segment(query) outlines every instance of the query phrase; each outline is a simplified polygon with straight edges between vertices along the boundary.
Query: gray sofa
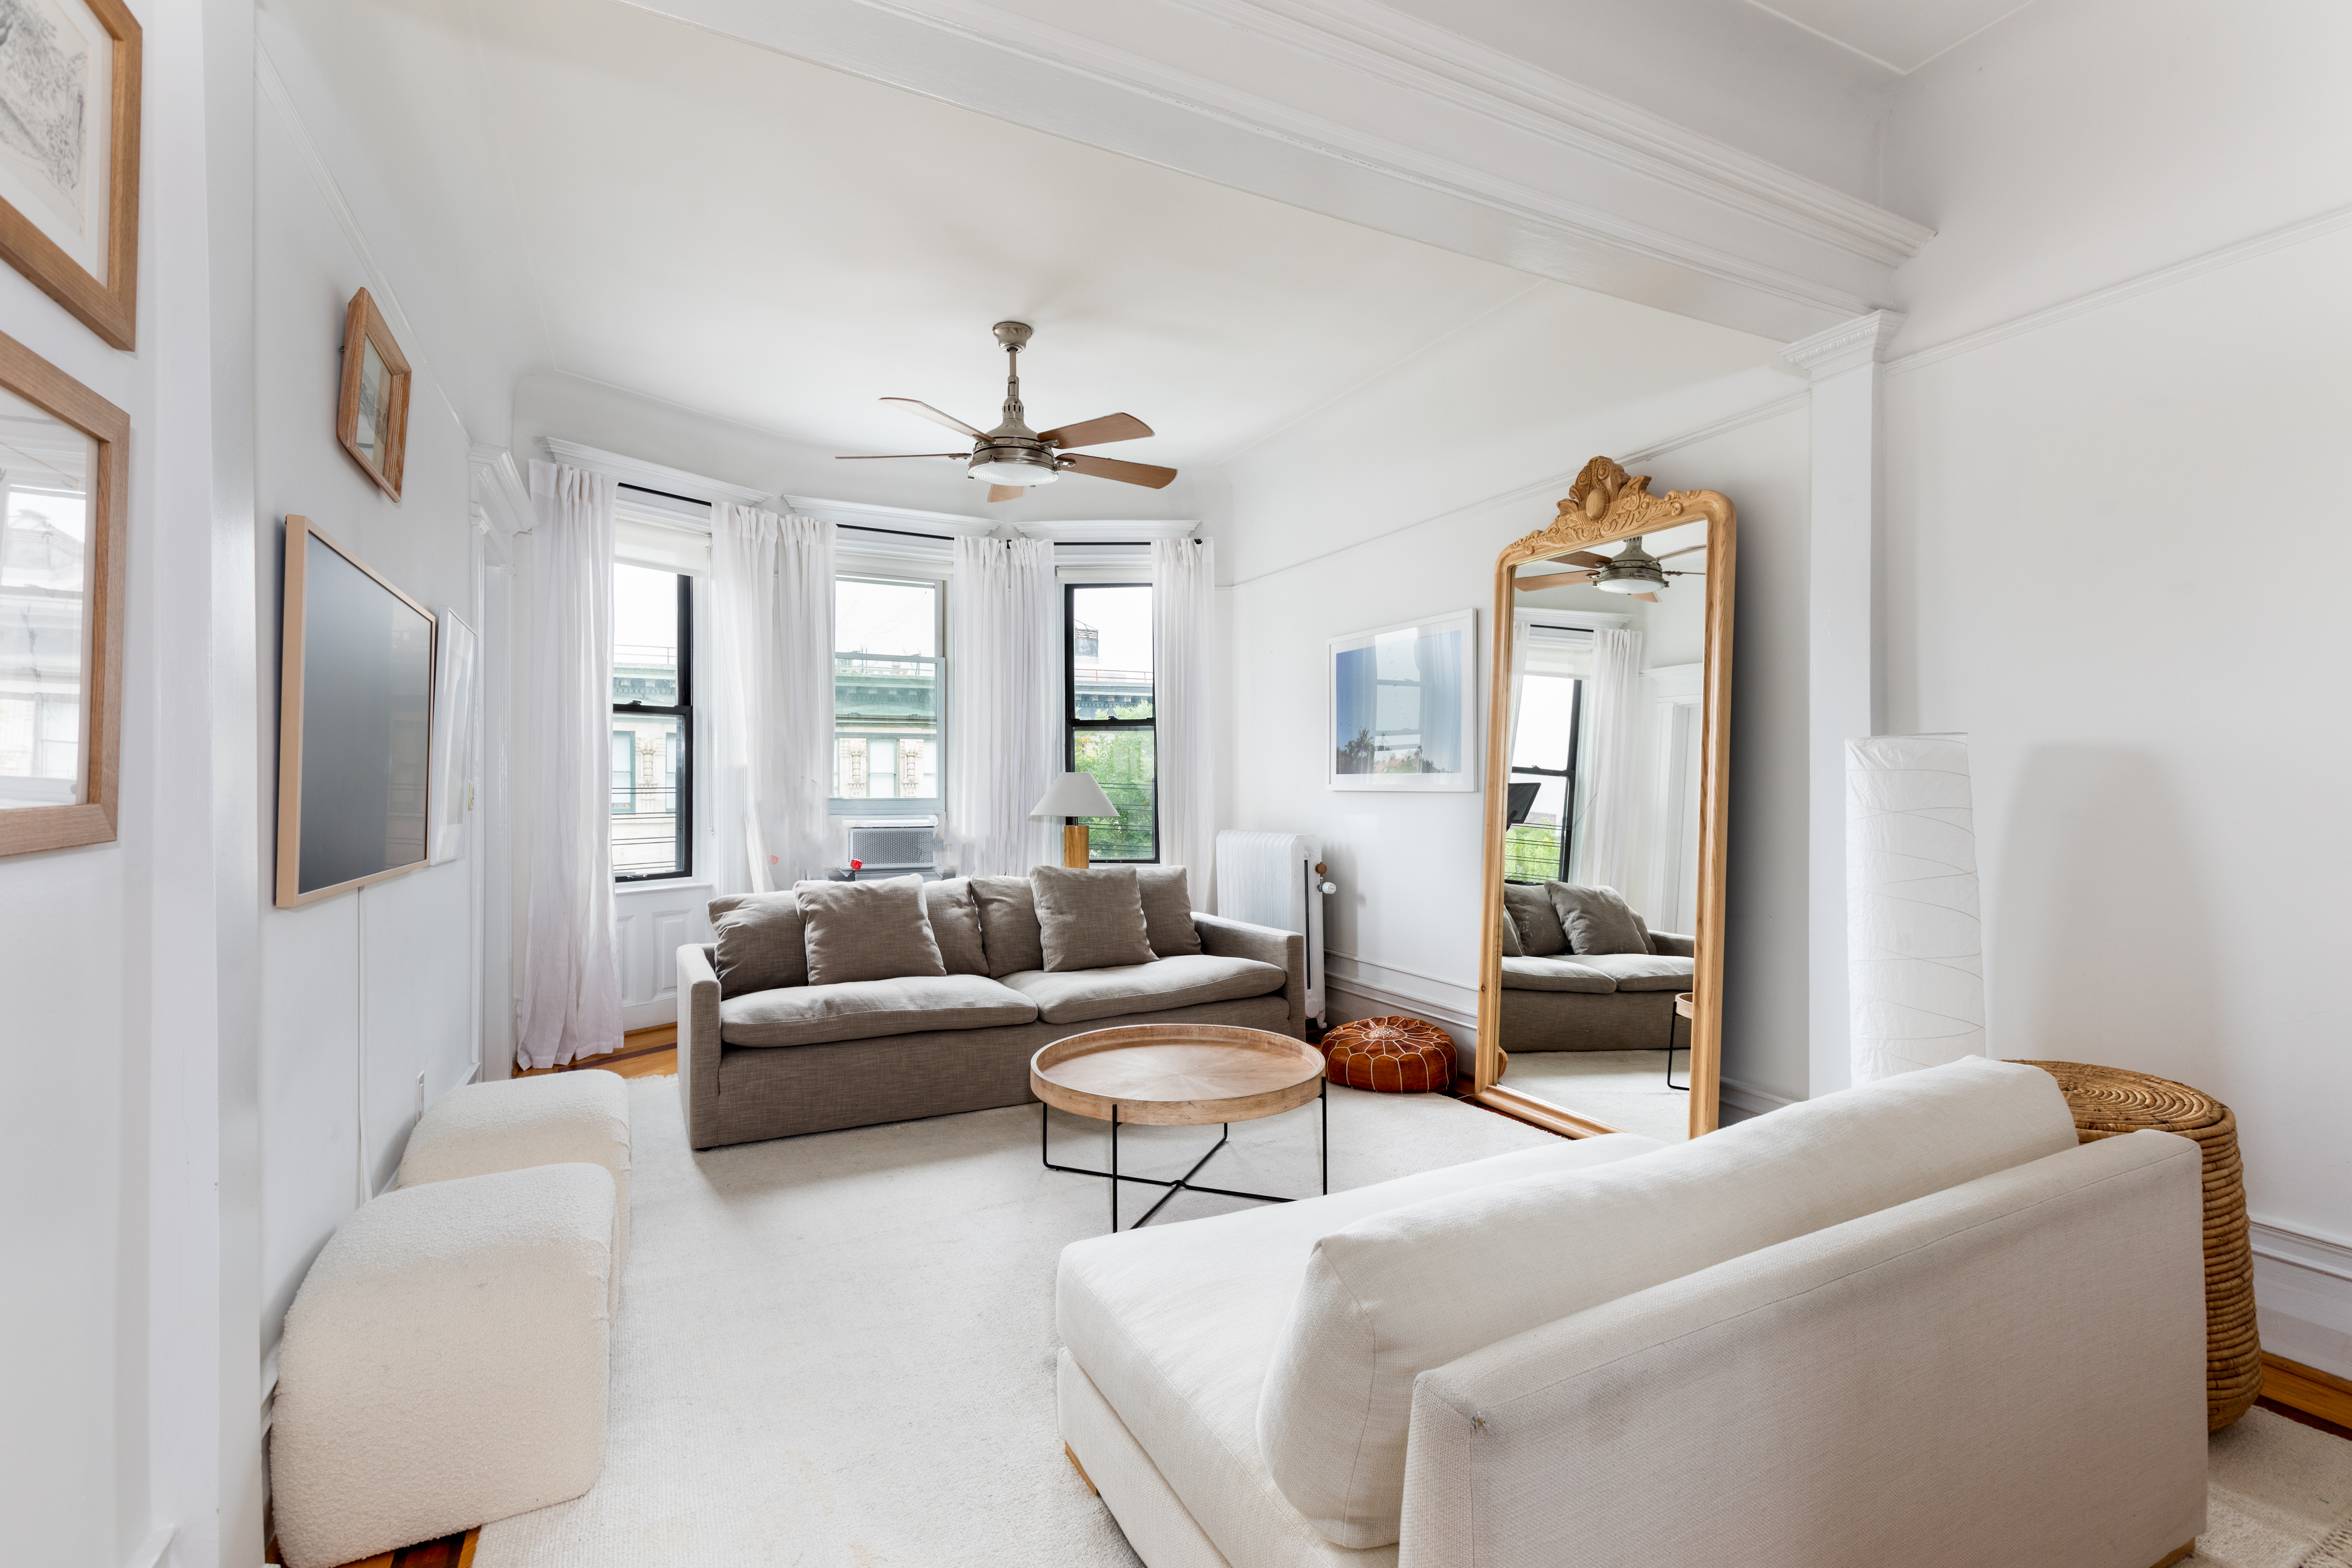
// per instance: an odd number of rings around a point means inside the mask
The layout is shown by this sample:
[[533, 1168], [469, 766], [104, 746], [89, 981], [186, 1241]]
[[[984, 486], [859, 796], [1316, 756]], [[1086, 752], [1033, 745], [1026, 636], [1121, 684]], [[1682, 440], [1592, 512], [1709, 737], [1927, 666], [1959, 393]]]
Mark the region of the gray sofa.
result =
[[[1202, 952], [1121, 967], [1059, 971], [1031, 967], [997, 975], [958, 973], [834, 985], [802, 984], [731, 995], [722, 993], [713, 944], [678, 948], [678, 1059], [690, 1143], [698, 1148], [1031, 1103], [1027, 1063], [1038, 1048], [1066, 1036], [1115, 1026], [1186, 1022], [1244, 1026], [1304, 1037], [1307, 967], [1302, 936], [1193, 913]], [[1036, 946], [1034, 913], [1028, 933], [992, 931], [989, 945]]]
[[1545, 884], [1513, 884], [1505, 887], [1506, 921], [1499, 978], [1500, 1037], [1506, 1051], [1665, 1050], [1670, 1038], [1677, 1050], [1689, 1045], [1689, 1021], [1675, 1015], [1675, 997], [1694, 987], [1694, 940], [1688, 935], [1642, 930], [1649, 951], [1638, 953], [1575, 953]]

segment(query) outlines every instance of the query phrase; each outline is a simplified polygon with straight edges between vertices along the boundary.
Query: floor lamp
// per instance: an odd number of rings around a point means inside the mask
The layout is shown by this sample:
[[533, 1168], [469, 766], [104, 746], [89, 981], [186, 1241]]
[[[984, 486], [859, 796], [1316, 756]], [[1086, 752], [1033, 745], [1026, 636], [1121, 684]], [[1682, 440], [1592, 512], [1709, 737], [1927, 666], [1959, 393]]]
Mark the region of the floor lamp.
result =
[[1118, 814], [1093, 776], [1083, 772], [1061, 772], [1030, 815], [1034, 821], [1060, 816], [1066, 820], [1064, 831], [1064, 866], [1085, 870], [1090, 863], [1089, 827], [1082, 823], [1066, 821], [1072, 818], [1114, 818]]

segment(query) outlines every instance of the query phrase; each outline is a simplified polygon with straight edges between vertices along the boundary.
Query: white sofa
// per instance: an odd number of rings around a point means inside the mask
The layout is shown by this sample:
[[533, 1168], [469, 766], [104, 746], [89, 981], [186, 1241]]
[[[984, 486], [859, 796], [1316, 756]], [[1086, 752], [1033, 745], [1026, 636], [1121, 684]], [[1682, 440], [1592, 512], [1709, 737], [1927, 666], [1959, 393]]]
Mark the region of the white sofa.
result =
[[2055, 1082], [2036, 1069], [1974, 1059], [1803, 1103], [1679, 1146], [1620, 1134], [1531, 1150], [1323, 1198], [1076, 1243], [1061, 1256], [1059, 1407], [1064, 1441], [1150, 1568], [1739, 1563], [1748, 1568], [1878, 1564], [2152, 1568], [2202, 1530], [2206, 1495], [2200, 1155], [2191, 1142], [2151, 1132], [2081, 1145]]

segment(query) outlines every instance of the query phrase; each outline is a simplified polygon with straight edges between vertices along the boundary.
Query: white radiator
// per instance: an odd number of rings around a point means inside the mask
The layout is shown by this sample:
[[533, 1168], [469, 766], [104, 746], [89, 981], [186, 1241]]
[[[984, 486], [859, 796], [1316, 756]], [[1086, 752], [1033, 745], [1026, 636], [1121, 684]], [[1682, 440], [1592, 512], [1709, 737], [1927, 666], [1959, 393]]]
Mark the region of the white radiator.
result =
[[1216, 841], [1216, 912], [1220, 916], [1304, 935], [1307, 972], [1306, 1016], [1321, 1021], [1325, 1015], [1324, 909], [1325, 882], [1319, 841], [1312, 836], [1282, 832], [1228, 831], [1219, 832]]

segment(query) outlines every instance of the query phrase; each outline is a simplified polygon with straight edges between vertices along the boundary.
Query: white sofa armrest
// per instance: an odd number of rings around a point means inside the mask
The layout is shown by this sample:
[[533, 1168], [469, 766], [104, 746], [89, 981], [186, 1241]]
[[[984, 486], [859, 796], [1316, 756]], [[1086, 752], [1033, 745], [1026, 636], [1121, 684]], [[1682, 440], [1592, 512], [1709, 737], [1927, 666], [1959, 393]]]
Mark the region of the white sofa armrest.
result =
[[2201, 1159], [2189, 1141], [2150, 1131], [2086, 1145], [1751, 1253], [1521, 1333], [1420, 1375], [1413, 1392], [1399, 1568], [1526, 1568], [1559, 1563], [1733, 1563], [1754, 1568], [1874, 1562], [1931, 1568], [2036, 1563], [2083, 1568], [2150, 1568], [2205, 1527], [2206, 1461]]

